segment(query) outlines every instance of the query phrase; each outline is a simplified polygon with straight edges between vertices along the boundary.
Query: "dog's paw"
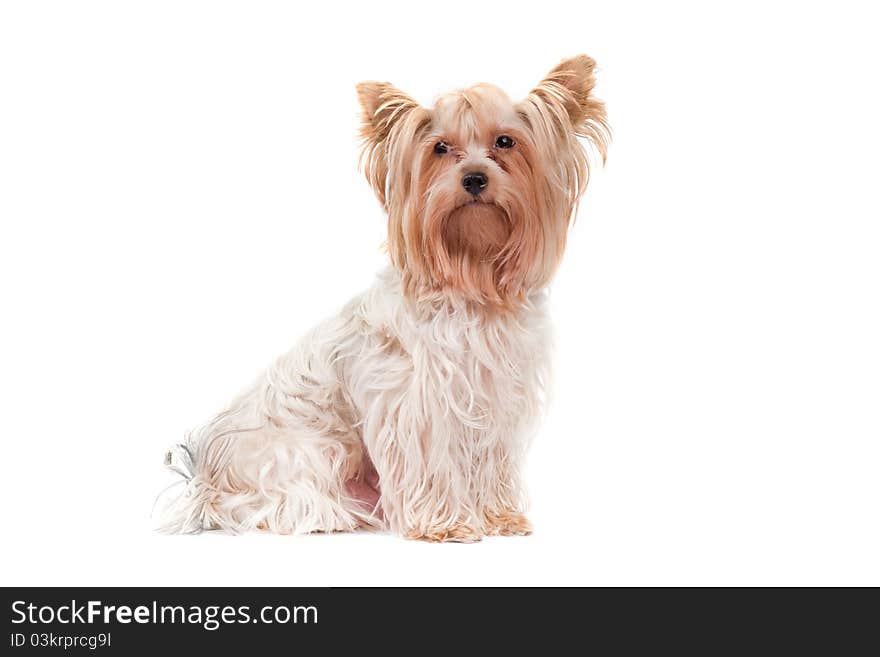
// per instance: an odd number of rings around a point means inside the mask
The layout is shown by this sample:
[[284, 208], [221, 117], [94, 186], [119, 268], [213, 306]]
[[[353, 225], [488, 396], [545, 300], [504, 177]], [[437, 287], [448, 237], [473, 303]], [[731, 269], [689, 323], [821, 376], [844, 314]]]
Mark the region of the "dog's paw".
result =
[[472, 543], [480, 541], [484, 535], [478, 530], [464, 523], [455, 523], [447, 527], [431, 528], [423, 531], [417, 530], [411, 531], [405, 537], [412, 540], [418, 540], [430, 542], [445, 542]]
[[514, 536], [522, 536], [532, 534], [532, 526], [524, 514], [513, 511], [504, 511], [499, 513], [494, 513], [487, 515], [486, 522], [489, 535]]

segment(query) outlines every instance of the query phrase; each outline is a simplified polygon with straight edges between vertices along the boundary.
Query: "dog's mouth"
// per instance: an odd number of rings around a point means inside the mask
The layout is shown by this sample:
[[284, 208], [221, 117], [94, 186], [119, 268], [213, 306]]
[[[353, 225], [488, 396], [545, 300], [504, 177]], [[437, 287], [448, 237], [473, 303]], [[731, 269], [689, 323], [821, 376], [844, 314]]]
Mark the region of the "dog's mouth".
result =
[[442, 231], [444, 242], [450, 253], [457, 254], [466, 252], [484, 257], [497, 255], [508, 241], [511, 233], [511, 225], [508, 213], [501, 207], [494, 203], [473, 199], [453, 209], [443, 222]]

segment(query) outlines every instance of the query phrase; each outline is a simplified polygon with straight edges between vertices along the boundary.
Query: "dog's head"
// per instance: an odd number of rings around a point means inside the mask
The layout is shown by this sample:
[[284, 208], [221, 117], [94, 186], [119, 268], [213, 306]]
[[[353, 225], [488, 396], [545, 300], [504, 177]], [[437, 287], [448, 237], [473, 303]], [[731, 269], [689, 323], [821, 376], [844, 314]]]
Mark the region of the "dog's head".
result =
[[481, 84], [439, 97], [433, 109], [424, 108], [389, 83], [365, 82], [357, 86], [363, 113], [363, 166], [368, 180], [389, 215], [388, 246], [393, 264], [401, 273], [406, 293], [418, 298], [453, 292], [477, 303], [509, 307], [549, 281], [563, 255], [568, 227], [589, 175], [589, 156], [579, 136], [604, 160], [609, 134], [603, 103], [593, 97], [595, 61], [585, 55], [562, 61], [522, 102], [514, 103], [494, 85]]

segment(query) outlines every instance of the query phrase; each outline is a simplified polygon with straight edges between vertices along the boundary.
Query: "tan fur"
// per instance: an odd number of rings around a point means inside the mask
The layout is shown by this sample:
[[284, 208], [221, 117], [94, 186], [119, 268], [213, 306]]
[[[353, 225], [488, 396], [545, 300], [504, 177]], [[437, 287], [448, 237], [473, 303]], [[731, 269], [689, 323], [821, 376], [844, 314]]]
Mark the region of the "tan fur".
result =
[[491, 515], [486, 518], [487, 533], [491, 535], [512, 536], [522, 536], [532, 534], [532, 526], [524, 514], [513, 511], [504, 511], [499, 513]]
[[[512, 307], [529, 291], [547, 285], [564, 251], [567, 228], [589, 176], [589, 159], [576, 136], [586, 137], [604, 161], [609, 133], [603, 104], [591, 95], [594, 84], [594, 61], [584, 55], [563, 61], [520, 103], [513, 104], [501, 90], [485, 83], [440, 97], [432, 110], [427, 110], [388, 83], [362, 83], [358, 90], [363, 109], [364, 171], [389, 215], [389, 248], [394, 264], [403, 272], [406, 291], [415, 298], [458, 293], [479, 304]], [[461, 208], [472, 200], [460, 185], [461, 176], [468, 171], [487, 172], [491, 182], [483, 200], [493, 210]], [[516, 147], [504, 151], [493, 147], [494, 139], [503, 133], [515, 139]], [[450, 145], [451, 153], [439, 157], [432, 151], [438, 140]], [[474, 213], [490, 218], [488, 222], [466, 221], [461, 213]]]

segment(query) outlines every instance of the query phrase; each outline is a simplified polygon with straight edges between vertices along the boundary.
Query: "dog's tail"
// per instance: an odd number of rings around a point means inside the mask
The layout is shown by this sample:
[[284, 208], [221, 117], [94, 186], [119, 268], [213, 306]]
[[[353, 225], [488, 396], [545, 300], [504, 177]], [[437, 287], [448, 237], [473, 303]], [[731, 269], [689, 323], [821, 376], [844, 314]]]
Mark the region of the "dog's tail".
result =
[[189, 481], [193, 479], [194, 475], [194, 457], [189, 447], [184, 444], [177, 444], [168, 450], [165, 455], [164, 465], [171, 471], [183, 477], [185, 481]]
[[186, 444], [177, 444], [166, 452], [164, 462], [166, 468], [181, 478], [164, 489], [157, 498], [154, 508], [159, 507], [159, 518], [158, 531], [165, 533], [198, 533], [207, 527], [204, 517], [206, 505], [211, 492], [208, 487], [202, 485], [196, 476], [196, 460], [192, 448]]

